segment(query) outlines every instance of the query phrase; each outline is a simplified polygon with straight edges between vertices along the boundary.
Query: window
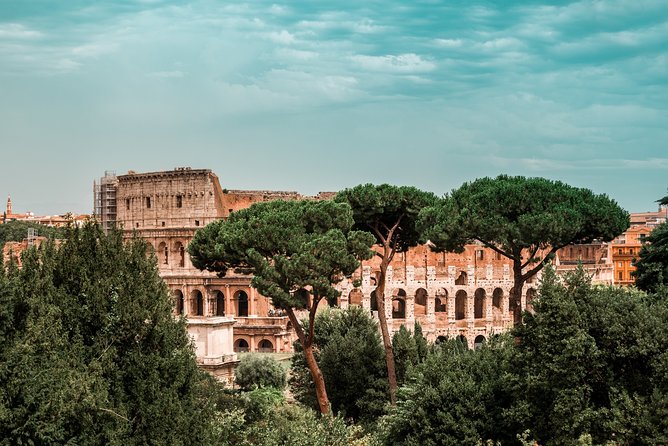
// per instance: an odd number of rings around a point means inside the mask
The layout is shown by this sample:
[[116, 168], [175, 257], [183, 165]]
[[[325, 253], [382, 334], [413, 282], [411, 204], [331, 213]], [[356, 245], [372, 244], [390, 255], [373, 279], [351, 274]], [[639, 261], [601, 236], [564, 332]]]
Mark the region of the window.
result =
[[195, 220], [195, 226], [199, 226], [200, 224], [199, 220]]
[[177, 197], [176, 195], [176, 206], [177, 208], [181, 208], [183, 204], [182, 196], [178, 195]]
[[621, 249], [618, 249], [618, 254], [621, 255], [623, 254], [623, 249], [619, 248]]
[[623, 267], [623, 262], [619, 261], [621, 262], [618, 262], [618, 267], [621, 268]]
[[620, 281], [623, 280], [623, 272], [621, 271], [619, 272], [618, 273], [618, 278]]
[[165, 227], [165, 225], [166, 225], [164, 221], [161, 223], [162, 228], [163, 227]]
[[632, 255], [634, 254], [634, 249], [632, 248], [629, 249], [629, 254]]
[[125, 201], [126, 203], [126, 210], [129, 210], [130, 208], [130, 200], [128, 197]]
[[476, 259], [481, 261], [484, 260], [484, 250], [476, 250]]
[[639, 239], [640, 243], [645, 243], [646, 235], [647, 234], [639, 234]]
[[145, 198], [146, 204], [146, 208], [149, 209], [151, 208], [151, 197], [147, 197]]

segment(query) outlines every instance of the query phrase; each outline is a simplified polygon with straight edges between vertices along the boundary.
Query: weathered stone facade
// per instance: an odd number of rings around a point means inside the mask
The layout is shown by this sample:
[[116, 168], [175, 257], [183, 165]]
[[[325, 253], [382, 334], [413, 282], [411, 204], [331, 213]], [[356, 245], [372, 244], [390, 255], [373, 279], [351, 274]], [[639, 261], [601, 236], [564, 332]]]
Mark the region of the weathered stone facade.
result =
[[[232, 350], [237, 351], [290, 352], [295, 336], [286, 317], [274, 309], [268, 299], [258, 294], [250, 285], [250, 277], [230, 273], [222, 279], [211, 273], [199, 271], [192, 266], [186, 248], [197, 229], [257, 202], [279, 199], [328, 199], [334, 194], [322, 193], [314, 197], [305, 197], [295, 192], [226, 190], [222, 188], [216, 175], [209, 170], [181, 168], [172, 171], [122, 175], [118, 177], [117, 206], [118, 223], [129, 235], [135, 230], [155, 247], [161, 274], [174, 295], [176, 313], [183, 313], [188, 317], [191, 333], [205, 321], [221, 317], [234, 318]], [[402, 324], [412, 330], [414, 322], [419, 322], [429, 341], [460, 336], [471, 347], [511, 327], [515, 310], [529, 308], [536, 291], [539, 275], [524, 285], [521, 302], [512, 302], [509, 298], [512, 285], [512, 262], [492, 250], [478, 245], [468, 245], [462, 254], [432, 252], [426, 245], [396, 255], [388, 271], [386, 290], [388, 296], [384, 310], [392, 331], [397, 331]], [[555, 263], [559, 269], [570, 270], [579, 262], [589, 269], [596, 282], [612, 283], [612, 269], [608, 244], [592, 244], [566, 248], [559, 251]], [[341, 296], [338, 303], [343, 308], [355, 304], [376, 313], [375, 302], [371, 297], [376, 285], [379, 269], [379, 258], [364, 262], [352, 278], [340, 284]], [[231, 359], [225, 355], [205, 353], [198, 348], [199, 361], [212, 367], [213, 357]], [[214, 343], [217, 335], [206, 335]], [[359, 281], [360, 286], [354, 287], [354, 281]]]

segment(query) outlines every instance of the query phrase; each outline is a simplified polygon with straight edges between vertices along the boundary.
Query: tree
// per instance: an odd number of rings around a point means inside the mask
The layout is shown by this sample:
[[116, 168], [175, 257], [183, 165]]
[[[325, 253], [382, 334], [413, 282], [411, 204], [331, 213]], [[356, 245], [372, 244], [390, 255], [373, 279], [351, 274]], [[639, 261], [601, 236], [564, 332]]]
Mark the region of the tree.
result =
[[399, 385], [404, 385], [410, 368], [415, 366], [425, 360], [428, 353], [428, 347], [427, 340], [423, 337], [421, 327], [419, 323], [415, 321], [414, 328], [414, 333], [409, 332], [403, 324], [393, 337], [393, 351], [395, 356], [397, 379]]
[[339, 192], [334, 201], [347, 203], [352, 207], [355, 224], [355, 229], [371, 232], [380, 248], [374, 252], [380, 259], [380, 273], [376, 290], [376, 302], [385, 353], [391, 404], [396, 404], [397, 382], [391, 336], [388, 329], [385, 311], [385, 283], [388, 266], [397, 252], [404, 252], [420, 243], [421, 239], [416, 226], [417, 217], [422, 209], [435, 203], [437, 199], [435, 195], [429, 192], [425, 192], [413, 187], [401, 186], [364, 184]]
[[[317, 350], [317, 361], [324, 376], [328, 395], [334, 412], [355, 421], [372, 422], [384, 413], [384, 409], [387, 399], [387, 383], [383, 349], [377, 324], [360, 306], [352, 306], [344, 310], [332, 309], [318, 313], [315, 321], [314, 344]], [[297, 345], [293, 358], [292, 375], [290, 382], [292, 392], [297, 400], [311, 408], [314, 404], [314, 387], [306, 366], [303, 350]]]
[[183, 320], [175, 320], [172, 314], [172, 301], [166, 286], [158, 274], [155, 257], [149, 254], [148, 245], [138, 238], [125, 242], [117, 231], [106, 237], [97, 225], [89, 223], [82, 228], [69, 228], [61, 245], [49, 242], [23, 253], [21, 270], [11, 263], [0, 275], [0, 299], [12, 305], [0, 320], [3, 340], [0, 357], [0, 444], [92, 444], [136, 445], [152, 443], [171, 444], [208, 444], [213, 411], [205, 390], [209, 377], [197, 367], [191, 343]]
[[[339, 294], [333, 285], [352, 274], [359, 265], [358, 258], [370, 258], [373, 239], [368, 233], [350, 230], [353, 226], [352, 211], [347, 204], [330, 201], [278, 201], [259, 203], [234, 213], [228, 219], [214, 222], [197, 232], [188, 248], [194, 265], [198, 268], [216, 272], [223, 277], [229, 269], [253, 275], [251, 283], [261, 294], [270, 298], [275, 307], [285, 310], [303, 348], [308, 366], [315, 384], [320, 411], [324, 414], [329, 413], [329, 404], [323, 377], [313, 353], [315, 317], [318, 305], [323, 298], [333, 303]], [[296, 313], [300, 309], [308, 310], [308, 327], [302, 326]]]
[[648, 296], [632, 288], [602, 287], [591, 286], [589, 277], [582, 268], [567, 277], [563, 283], [558, 279], [552, 268], [548, 268], [543, 276], [537, 299], [533, 302], [535, 314], [524, 313], [525, 323], [514, 328], [515, 343], [511, 366], [514, 376], [513, 392], [515, 399], [512, 410], [507, 412], [507, 419], [519, 422], [523, 429], [529, 428], [541, 445], [570, 445], [585, 437], [591, 437], [594, 444], [665, 444], [668, 440], [668, 423], [665, 418], [668, 408], [668, 330], [665, 323], [668, 312], [667, 294]]
[[385, 445], [392, 446], [404, 445], [408, 446], [467, 445], [482, 444], [481, 440], [512, 440], [508, 435], [503, 435], [507, 429], [502, 423], [502, 412], [509, 406], [507, 378], [510, 372], [508, 365], [512, 350], [512, 341], [507, 338], [502, 338], [476, 350], [462, 349], [459, 341], [452, 339], [433, 347], [433, 352], [409, 374], [407, 384], [399, 389], [400, 402], [390, 413], [381, 425], [379, 436]]
[[28, 229], [35, 229], [38, 235], [46, 237], [50, 239], [59, 238], [64, 236], [65, 232], [64, 228], [52, 227], [33, 222], [19, 221], [18, 220], [0, 224], [0, 250], [4, 246], [6, 242], [13, 241], [21, 241], [27, 238]]
[[282, 366], [272, 357], [253, 354], [242, 357], [240, 362], [235, 371], [235, 380], [237, 385], [243, 390], [251, 390], [255, 388], [272, 387], [280, 390], [285, 388], [286, 384], [286, 373]]
[[[420, 216], [420, 227], [436, 251], [447, 251], [462, 252], [467, 243], [477, 242], [512, 260], [514, 286], [511, 292], [511, 300], [519, 304], [524, 283], [539, 272], [552, 258], [559, 249], [572, 243], [588, 243], [594, 240], [609, 241], [629, 227], [629, 215], [613, 200], [604, 195], [596, 195], [591, 190], [573, 187], [563, 183], [542, 178], [530, 178], [502, 175], [495, 178], [484, 178], [468, 183], [453, 191], [437, 204], [424, 210]], [[517, 304], [515, 315], [516, 324], [521, 321], [521, 310]]]

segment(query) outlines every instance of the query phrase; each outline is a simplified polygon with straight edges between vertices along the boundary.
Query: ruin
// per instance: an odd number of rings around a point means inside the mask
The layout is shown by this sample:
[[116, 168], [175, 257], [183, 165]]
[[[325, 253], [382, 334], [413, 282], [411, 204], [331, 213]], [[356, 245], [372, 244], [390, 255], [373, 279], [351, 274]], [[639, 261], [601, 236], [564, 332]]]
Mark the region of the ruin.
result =
[[[107, 173], [97, 186], [105, 184], [105, 191], [95, 196], [108, 201], [96, 203], [96, 210], [116, 205], [105, 214], [105, 224], [119, 226], [129, 238], [135, 233], [147, 240], [155, 249], [160, 273], [173, 294], [175, 315], [182, 314], [188, 318], [189, 331], [195, 342], [199, 362], [222, 379], [230, 379], [237, 352], [291, 352], [295, 335], [286, 316], [250, 286], [250, 277], [230, 272], [225, 278], [193, 268], [186, 249], [195, 232], [214, 220], [227, 218], [230, 214], [258, 202], [275, 200], [330, 199], [335, 193], [320, 193], [315, 196], [306, 196], [290, 191], [265, 191], [231, 190], [222, 188], [218, 178], [211, 170], [183, 167], [168, 171], [114, 175]], [[509, 297], [513, 285], [511, 261], [483, 245], [468, 245], [463, 253], [435, 253], [424, 245], [396, 255], [388, 269], [385, 308], [390, 330], [397, 331], [402, 324], [412, 330], [415, 321], [420, 323], [427, 339], [433, 342], [441, 339], [458, 337], [471, 348], [512, 327], [515, 312], [525, 309], [531, 310], [531, 300], [535, 297], [540, 274], [524, 285], [521, 300], [515, 303]], [[613, 284], [614, 276], [609, 243], [568, 246], [559, 251], [554, 262], [559, 271], [567, 271], [582, 263], [595, 282]], [[342, 308], [358, 304], [377, 316], [373, 295], [379, 271], [379, 258], [363, 261], [353, 276], [337, 286], [342, 291], [337, 304]]]

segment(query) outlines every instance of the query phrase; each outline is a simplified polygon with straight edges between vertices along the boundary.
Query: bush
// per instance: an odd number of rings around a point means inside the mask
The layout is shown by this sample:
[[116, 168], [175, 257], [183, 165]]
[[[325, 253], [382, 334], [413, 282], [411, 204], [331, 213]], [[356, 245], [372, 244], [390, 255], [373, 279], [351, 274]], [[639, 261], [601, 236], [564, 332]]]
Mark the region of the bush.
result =
[[243, 390], [250, 390], [267, 387], [271, 387], [281, 390], [286, 387], [286, 375], [285, 371], [279, 363], [270, 356], [253, 354], [242, 357], [235, 372], [236, 378], [236, 384]]

